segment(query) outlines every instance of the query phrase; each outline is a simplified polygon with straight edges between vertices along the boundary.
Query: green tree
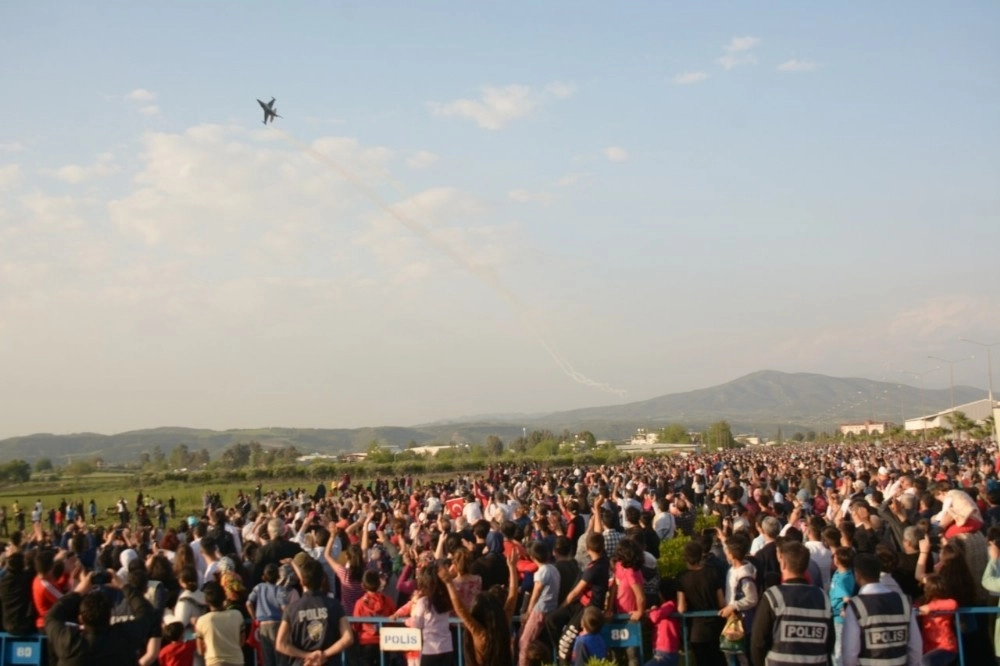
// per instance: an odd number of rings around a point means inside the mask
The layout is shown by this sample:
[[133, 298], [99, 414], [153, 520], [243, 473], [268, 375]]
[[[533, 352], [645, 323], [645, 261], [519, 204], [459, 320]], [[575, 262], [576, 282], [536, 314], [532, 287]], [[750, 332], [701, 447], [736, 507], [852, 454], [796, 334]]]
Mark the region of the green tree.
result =
[[367, 461], [377, 464], [389, 463], [393, 462], [393, 456], [392, 452], [382, 446], [379, 440], [372, 440], [369, 444], [367, 450]]
[[159, 445], [155, 445], [153, 449], [152, 454], [152, 463], [158, 468], [164, 468], [166, 461], [166, 457]]
[[24, 460], [16, 459], [0, 466], [0, 479], [14, 483], [24, 483], [31, 479], [31, 465]]
[[688, 443], [690, 438], [685, 427], [679, 424], [670, 424], [658, 431], [658, 441], [665, 443]]
[[504, 444], [501, 438], [496, 435], [489, 435], [486, 440], [485, 447], [487, 455], [491, 457], [499, 457], [503, 454]]
[[582, 447], [586, 450], [593, 449], [596, 445], [596, 437], [590, 430], [586, 430], [576, 434], [576, 440], [581, 443]]
[[182, 443], [175, 447], [171, 452], [169, 457], [170, 463], [170, 467], [174, 469], [179, 469], [191, 467], [191, 460], [192, 456], [187, 445]]
[[805, 435], [805, 441], [809, 442], [813, 442], [817, 440], [817, 434], [815, 430], [809, 430]]
[[52, 461], [48, 458], [40, 458], [35, 462], [34, 467], [34, 471], [37, 473], [51, 472], [54, 468]]
[[250, 444], [246, 443], [236, 443], [224, 450], [221, 456], [220, 460], [223, 465], [230, 469], [240, 469], [247, 466], [250, 462], [251, 448]]
[[948, 422], [951, 430], [955, 435], [960, 437], [962, 433], [970, 430], [976, 426], [975, 422], [968, 418], [966, 414], [959, 409], [946, 416]]
[[94, 473], [94, 468], [93, 464], [85, 460], [77, 460], [70, 463], [64, 467], [63, 472], [68, 475], [73, 477], [78, 480], [83, 476]]
[[703, 436], [703, 441], [709, 450], [714, 450], [734, 448], [736, 444], [731, 428], [727, 421], [723, 420], [712, 424], [705, 432]]
[[779, 427], [776, 434], [775, 439], [776, 445], [780, 445], [784, 443], [784, 437], [783, 439], [782, 429]]
[[793, 434], [792, 439], [796, 442], [802, 443], [805, 439], [805, 435], [801, 432], [797, 432]]

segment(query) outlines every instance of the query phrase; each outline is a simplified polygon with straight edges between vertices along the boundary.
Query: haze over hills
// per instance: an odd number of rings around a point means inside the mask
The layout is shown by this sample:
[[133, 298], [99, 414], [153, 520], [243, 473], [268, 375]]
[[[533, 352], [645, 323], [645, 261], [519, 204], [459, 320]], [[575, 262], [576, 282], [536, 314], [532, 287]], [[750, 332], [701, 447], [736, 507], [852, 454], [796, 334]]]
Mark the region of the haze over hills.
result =
[[[213, 457], [235, 442], [259, 441], [264, 446], [294, 445], [304, 452], [336, 453], [363, 450], [373, 439], [391, 445], [456, 441], [481, 442], [492, 433], [507, 441], [521, 434], [522, 428], [578, 431], [591, 430], [599, 439], [628, 437], [638, 427], [658, 427], [675, 422], [696, 430], [725, 418], [736, 432], [753, 432], [772, 437], [780, 426], [785, 436], [804, 430], [832, 431], [839, 422], [871, 420], [900, 422], [902, 414], [909, 418], [950, 408], [951, 400], [949, 389], [922, 390], [908, 385], [857, 378], [836, 378], [818, 374], [759, 371], [721, 385], [624, 404], [533, 415], [499, 414], [407, 427], [372, 427], [352, 429], [272, 428], [219, 431], [173, 427], [148, 429], [109, 435], [82, 433], [62, 435], [40, 434], [0, 440], [0, 460], [19, 458], [31, 461], [46, 456], [58, 465], [77, 456], [99, 456], [109, 462], [134, 462], [158, 445], [165, 454], [181, 443], [193, 450], [207, 449]], [[954, 397], [956, 406], [986, 397], [986, 391], [968, 386], [955, 386]]]

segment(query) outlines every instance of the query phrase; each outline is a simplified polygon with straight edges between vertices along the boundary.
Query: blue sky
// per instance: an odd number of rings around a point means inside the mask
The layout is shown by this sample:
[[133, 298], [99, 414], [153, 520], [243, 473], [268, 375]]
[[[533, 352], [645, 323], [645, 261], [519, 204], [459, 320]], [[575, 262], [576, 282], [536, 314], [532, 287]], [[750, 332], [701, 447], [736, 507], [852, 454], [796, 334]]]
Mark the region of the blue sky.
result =
[[[986, 386], [984, 353], [958, 338], [1000, 341], [996, 278], [1000, 195], [1000, 7], [995, 3], [864, 3], [775, 7], [758, 4], [649, 3], [624, 9], [605, 3], [195, 3], [151, 5], [56, 3], [3, 6], [0, 81], [6, 100], [0, 132], [0, 344], [2, 435], [89, 430], [108, 432], [162, 425], [225, 427], [408, 424], [478, 413], [547, 411], [632, 400], [711, 385], [763, 368], [886, 379], [939, 366], [926, 355], [978, 358], [955, 364], [956, 382]], [[283, 118], [264, 129], [255, 99], [272, 96]], [[928, 386], [948, 386], [947, 367], [926, 375]]]

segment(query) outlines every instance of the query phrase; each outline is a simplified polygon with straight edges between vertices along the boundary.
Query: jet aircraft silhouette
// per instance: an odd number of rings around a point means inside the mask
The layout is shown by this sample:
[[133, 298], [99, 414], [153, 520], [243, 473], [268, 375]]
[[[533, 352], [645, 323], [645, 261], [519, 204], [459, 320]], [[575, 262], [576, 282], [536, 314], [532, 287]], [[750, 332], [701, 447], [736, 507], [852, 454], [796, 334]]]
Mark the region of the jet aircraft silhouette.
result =
[[269, 121], [273, 123], [273, 118], [281, 118], [281, 116], [276, 113], [276, 109], [274, 107], [275, 99], [273, 96], [270, 102], [266, 103], [259, 99], [256, 99], [264, 112], [264, 117], [263, 124], [267, 124]]

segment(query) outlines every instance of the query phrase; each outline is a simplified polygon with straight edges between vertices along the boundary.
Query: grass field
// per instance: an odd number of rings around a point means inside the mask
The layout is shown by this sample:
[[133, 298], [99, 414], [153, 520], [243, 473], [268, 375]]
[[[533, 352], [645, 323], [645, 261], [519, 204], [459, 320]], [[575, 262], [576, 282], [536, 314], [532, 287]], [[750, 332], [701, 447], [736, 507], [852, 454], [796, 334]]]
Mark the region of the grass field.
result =
[[[98, 522], [110, 521], [105, 508], [115, 505], [119, 497], [124, 497], [128, 502], [130, 509], [134, 509], [135, 500], [140, 488], [135, 475], [120, 473], [96, 472], [78, 479], [40, 479], [21, 484], [13, 484], [0, 487], [0, 505], [8, 507], [8, 516], [13, 516], [9, 509], [16, 499], [29, 516], [35, 501], [41, 499], [45, 509], [56, 506], [64, 499], [68, 501], [83, 501], [85, 508], [93, 498], [98, 507]], [[141, 489], [145, 495], [166, 501], [171, 495], [175, 496], [178, 514], [200, 513], [202, 509], [202, 497], [206, 490], [220, 493], [225, 504], [231, 504], [241, 488], [246, 494], [253, 491], [255, 482], [216, 482], [206, 485], [178, 482], [167, 482]], [[303, 482], [302, 478], [283, 482], [276, 480], [268, 480], [263, 483], [264, 492], [277, 488], [299, 487]]]

